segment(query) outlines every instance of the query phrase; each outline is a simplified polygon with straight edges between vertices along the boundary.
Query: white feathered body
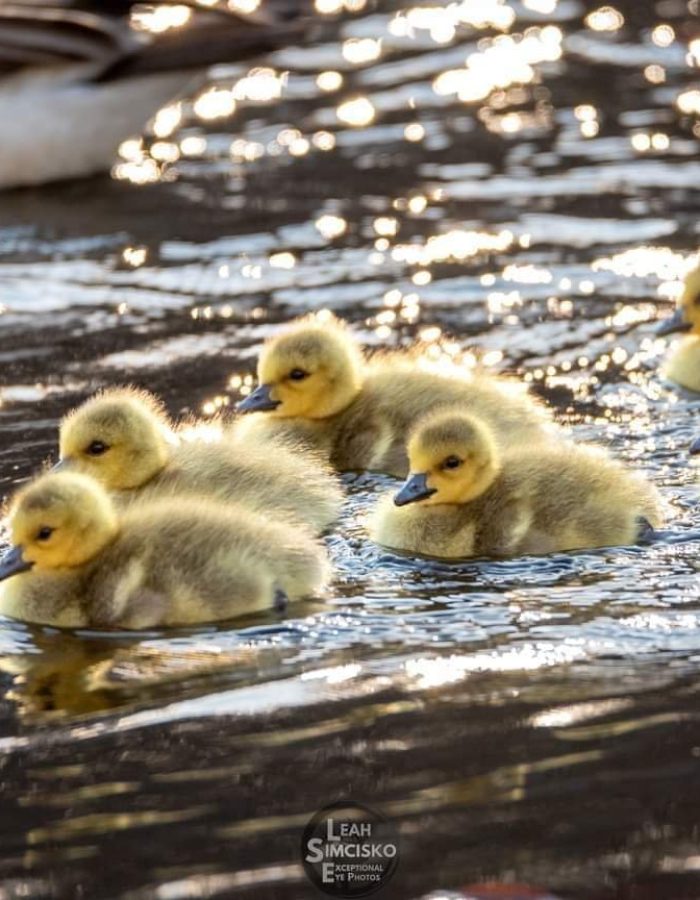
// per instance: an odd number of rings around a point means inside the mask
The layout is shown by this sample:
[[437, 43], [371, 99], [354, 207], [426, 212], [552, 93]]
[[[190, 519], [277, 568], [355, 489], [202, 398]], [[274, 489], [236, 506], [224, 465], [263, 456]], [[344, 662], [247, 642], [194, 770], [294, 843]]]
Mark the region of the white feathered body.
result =
[[164, 105], [179, 94], [198, 76], [191, 71], [168, 72], [138, 76], [96, 84], [85, 79], [89, 69], [83, 64], [51, 68], [26, 69], [0, 80], [0, 121], [2, 125], [0, 144], [0, 189], [41, 184], [56, 180], [85, 176], [110, 169], [116, 158], [119, 145], [128, 138], [140, 134], [148, 120]]

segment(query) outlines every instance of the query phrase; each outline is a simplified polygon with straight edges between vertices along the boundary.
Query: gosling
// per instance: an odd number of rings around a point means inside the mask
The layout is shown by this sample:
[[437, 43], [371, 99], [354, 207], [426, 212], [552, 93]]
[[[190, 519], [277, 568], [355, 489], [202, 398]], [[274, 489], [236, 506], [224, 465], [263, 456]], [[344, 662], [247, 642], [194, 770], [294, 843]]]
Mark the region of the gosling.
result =
[[397, 549], [442, 558], [536, 554], [634, 543], [648, 527], [644, 519], [656, 527], [662, 520], [660, 501], [653, 486], [616, 463], [599, 450], [563, 445], [502, 452], [491, 426], [475, 417], [460, 413], [437, 413], [423, 420], [410, 436], [408, 451], [412, 474], [395, 497], [382, 500], [372, 516], [371, 535], [377, 543]]
[[138, 497], [152, 499], [162, 494], [171, 495], [176, 492], [191, 492], [225, 501], [234, 501], [255, 511], [274, 514], [310, 525], [318, 534], [338, 517], [342, 501], [342, 493], [335, 476], [320, 460], [279, 445], [274, 452], [231, 437], [209, 442], [202, 440], [185, 440], [174, 428], [159, 401], [152, 394], [131, 388], [108, 389], [90, 399], [63, 419], [60, 426], [60, 460], [56, 468], [81, 472], [95, 478], [123, 504]]
[[310, 532], [302, 527], [274, 523], [243, 509], [193, 497], [162, 498], [151, 503], [135, 503], [119, 515], [105, 490], [90, 477], [68, 472], [44, 475], [19, 492], [11, 503], [9, 518], [13, 545], [0, 564], [0, 612], [20, 619], [62, 627], [114, 627], [132, 629], [204, 623], [267, 610], [283, 602], [312, 595], [323, 589], [329, 572], [325, 555]]
[[[291, 435], [316, 447], [338, 470], [374, 470], [404, 477], [409, 470], [405, 447], [408, 430], [424, 415], [436, 408], [458, 406], [480, 416], [492, 426], [501, 441], [516, 444], [543, 440], [552, 435], [546, 412], [523, 390], [502, 379], [486, 375], [467, 377], [463, 375], [448, 376], [420, 369], [410, 353], [385, 354], [367, 362], [346, 324], [332, 316], [322, 320], [313, 316], [302, 318], [263, 346], [258, 366], [259, 386], [237, 406], [240, 412], [256, 412], [272, 418]], [[241, 423], [239, 432], [263, 440], [275, 431], [257, 416], [252, 424]]]
[[700, 267], [687, 275], [683, 292], [679, 299], [678, 306], [674, 314], [660, 325], [657, 333], [663, 336], [681, 332], [686, 334], [671, 351], [664, 365], [663, 373], [668, 379], [689, 390], [700, 393]]

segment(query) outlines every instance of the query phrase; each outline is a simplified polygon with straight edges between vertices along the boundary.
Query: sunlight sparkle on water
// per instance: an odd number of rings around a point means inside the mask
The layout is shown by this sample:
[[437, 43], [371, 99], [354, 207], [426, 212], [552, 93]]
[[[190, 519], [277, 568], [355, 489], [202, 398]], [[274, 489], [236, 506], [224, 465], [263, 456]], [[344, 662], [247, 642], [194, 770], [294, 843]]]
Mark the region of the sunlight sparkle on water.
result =
[[449, 13], [450, 8], [445, 9], [416, 7], [412, 9], [398, 13], [388, 26], [389, 33], [397, 37], [403, 37], [414, 38], [416, 30], [425, 30], [429, 32], [432, 40], [439, 44], [449, 43], [454, 37], [456, 32], [455, 17]]
[[638, 153], [655, 152], [661, 152], [667, 150], [670, 145], [670, 138], [664, 133], [658, 132], [653, 134], [637, 133], [631, 136], [630, 140], [633, 147]]
[[182, 107], [181, 103], [174, 103], [160, 109], [153, 120], [152, 129], [154, 135], [159, 138], [169, 137], [179, 125], [182, 119]]
[[580, 703], [552, 708], [531, 716], [530, 723], [533, 727], [543, 727], [547, 728], [564, 727], [580, 722], [608, 715], [631, 705], [632, 701], [619, 698]]
[[501, 0], [463, 0], [463, 2], [455, 7], [454, 14], [459, 22], [477, 29], [496, 28], [502, 30], [508, 30], [515, 20], [515, 12], [509, 5]]
[[500, 36], [494, 39], [482, 51], [469, 55], [465, 69], [448, 70], [437, 77], [433, 83], [433, 90], [440, 95], [456, 94], [462, 102], [472, 102], [484, 99], [497, 88], [505, 88], [514, 84], [530, 84], [535, 78], [534, 64], [558, 60], [561, 56], [562, 31], [554, 26], [529, 29], [525, 36]]
[[147, 31], [155, 34], [162, 33], [168, 30], [181, 27], [187, 23], [192, 15], [192, 11], [187, 5], [164, 5], [147, 8], [136, 8], [131, 15], [131, 25], [138, 30]]
[[526, 265], [510, 264], [505, 267], [503, 271], [503, 280], [527, 284], [548, 284], [552, 282], [553, 277], [550, 271], [541, 267], [533, 265]]
[[350, 39], [344, 42], [342, 46], [342, 56], [349, 62], [355, 65], [358, 65], [376, 60], [381, 54], [381, 41], [370, 38], [364, 38], [360, 39]]
[[341, 104], [337, 109], [337, 115], [340, 120], [353, 127], [362, 127], [371, 123], [375, 117], [375, 108], [367, 97], [357, 97]]
[[476, 653], [470, 656], [454, 655], [447, 657], [409, 659], [405, 664], [405, 671], [410, 680], [416, 681], [416, 688], [427, 689], [460, 681], [473, 672], [503, 672], [525, 670], [530, 671], [571, 662], [584, 656], [584, 649], [579, 644], [553, 646], [547, 643], [531, 643], [501, 651]]
[[288, 148], [290, 155], [297, 157], [304, 156], [310, 150], [311, 144], [307, 139], [302, 137], [297, 139], [290, 144]]
[[408, 200], [408, 209], [412, 214], [417, 215], [423, 212], [427, 208], [428, 202], [427, 197], [423, 195], [415, 195]]
[[163, 162], [174, 163], [180, 158], [180, 152], [179, 147], [174, 143], [166, 141], [157, 141], [150, 148], [150, 153], [153, 159]]
[[591, 268], [595, 271], [609, 271], [626, 278], [633, 277], [645, 278], [654, 275], [663, 281], [679, 281], [698, 264], [698, 255], [694, 254], [686, 255], [675, 252], [667, 247], [642, 246], [618, 253], [611, 257], [602, 257], [592, 261]]
[[[185, 440], [203, 440], [206, 442], [215, 442], [222, 436], [222, 429], [212, 425], [203, 427], [202, 423], [198, 423], [198, 425], [192, 429], [193, 434], [192, 438], [188, 437]], [[218, 413], [230, 403], [230, 398], [224, 395], [218, 395], [202, 404], [202, 411], [203, 415], [210, 417]], [[207, 432], [202, 433], [204, 428], [207, 428]]]
[[276, 140], [282, 146], [288, 147], [301, 138], [303, 133], [295, 128], [285, 128], [278, 132]]
[[312, 142], [313, 146], [322, 151], [327, 152], [333, 149], [336, 144], [336, 138], [331, 132], [325, 131], [318, 131], [312, 137]]
[[433, 263], [451, 260], [463, 260], [487, 252], [502, 252], [511, 247], [515, 239], [513, 233], [507, 230], [494, 234], [456, 229], [444, 234], [430, 237], [425, 243], [399, 244], [392, 249], [392, 258], [410, 265], [418, 265], [426, 267]]
[[343, 76], [339, 72], [332, 70], [320, 72], [316, 79], [316, 83], [320, 90], [327, 92], [337, 91], [343, 84]]
[[420, 142], [425, 136], [425, 128], [419, 123], [411, 123], [404, 128], [404, 136], [408, 142]]
[[355, 14], [365, 8], [368, 0], [314, 0], [314, 6], [317, 12], [323, 15], [336, 15], [344, 10]]
[[194, 157], [203, 155], [206, 151], [207, 147], [207, 142], [204, 137], [196, 136], [189, 136], [182, 139], [180, 143], [180, 150], [183, 156]]
[[141, 267], [145, 263], [147, 256], [147, 248], [143, 247], [131, 247], [131, 246], [124, 249], [122, 253], [122, 258], [125, 263], [133, 268]]
[[244, 14], [250, 14], [254, 12], [259, 8], [261, 0], [228, 0], [228, 7], [235, 12], [240, 12]]
[[624, 17], [618, 10], [610, 6], [605, 6], [592, 11], [585, 19], [585, 23], [591, 30], [603, 32], [613, 32], [619, 30], [624, 24]]
[[193, 107], [194, 112], [200, 119], [208, 121], [229, 116], [235, 111], [236, 105], [235, 99], [232, 91], [221, 89], [213, 88], [206, 91], [195, 100]]
[[524, 0], [524, 5], [526, 8], [544, 15], [550, 14], [554, 12], [557, 6], [558, 0]]
[[656, 27], [652, 32], [651, 37], [654, 44], [661, 47], [667, 47], [671, 45], [675, 39], [675, 31], [669, 24], [663, 24]]
[[115, 179], [129, 181], [134, 184], [141, 185], [153, 183], [159, 180], [161, 176], [161, 171], [157, 163], [154, 159], [145, 158], [137, 161], [120, 163], [112, 169], [112, 174]]
[[700, 90], [695, 89], [682, 92], [677, 98], [676, 103], [680, 111], [686, 114], [700, 116]]
[[245, 100], [257, 103], [266, 103], [280, 98], [287, 81], [287, 73], [278, 73], [270, 68], [257, 68], [252, 70], [235, 84], [232, 90], [232, 95], [235, 100]]
[[394, 236], [397, 234], [399, 228], [399, 224], [397, 219], [393, 217], [379, 217], [374, 220], [373, 225], [374, 231], [379, 235], [387, 237]]
[[688, 50], [688, 65], [700, 66], [700, 38], [689, 41]]
[[296, 262], [296, 257], [290, 252], [284, 251], [271, 255], [269, 258], [269, 265], [275, 268], [290, 269], [295, 268]]
[[315, 226], [322, 236], [328, 240], [332, 240], [344, 234], [347, 229], [347, 223], [345, 219], [335, 215], [327, 214], [319, 217], [315, 222]]
[[488, 293], [487, 298], [487, 307], [490, 313], [496, 315], [501, 315], [522, 304], [522, 296], [518, 290], [512, 290], [507, 292], [496, 291]]
[[142, 160], [144, 157], [144, 148], [141, 138], [132, 138], [122, 142], [118, 149], [119, 156], [126, 161], [135, 162]]
[[322, 680], [329, 684], [337, 684], [345, 682], [357, 677], [362, 672], [362, 665], [355, 663], [332, 667], [305, 672], [300, 675], [301, 681]]
[[231, 155], [233, 159], [240, 161], [252, 162], [262, 157], [265, 152], [265, 148], [260, 142], [248, 141], [244, 139], [238, 139], [232, 142], [231, 149]]
[[650, 64], [644, 68], [644, 76], [651, 84], [662, 84], [666, 79], [666, 74], [665, 70], [661, 65], [655, 64]]
[[413, 37], [415, 31], [428, 31], [432, 40], [439, 44], [449, 43], [456, 35], [458, 26], [466, 26], [479, 30], [490, 28], [507, 31], [515, 20], [515, 12], [502, 0], [465, 0], [460, 4], [451, 4], [445, 7], [415, 7], [399, 12], [389, 24], [389, 32], [396, 37]]
[[582, 104], [574, 107], [574, 114], [577, 119], [582, 122], [593, 121], [597, 120], [598, 113], [596, 107], [589, 104]]

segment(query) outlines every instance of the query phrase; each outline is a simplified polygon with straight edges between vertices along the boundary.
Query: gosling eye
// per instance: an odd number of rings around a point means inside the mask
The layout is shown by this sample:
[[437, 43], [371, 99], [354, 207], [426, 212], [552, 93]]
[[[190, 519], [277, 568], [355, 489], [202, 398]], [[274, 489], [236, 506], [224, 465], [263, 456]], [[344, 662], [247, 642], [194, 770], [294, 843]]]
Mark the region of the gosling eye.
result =
[[302, 369], [296, 368], [291, 370], [288, 376], [289, 379], [295, 381], [299, 381], [303, 380], [309, 376], [309, 373]]
[[55, 529], [51, 527], [47, 526], [42, 526], [39, 530], [36, 535], [36, 540], [44, 542], [48, 540], [52, 535]]
[[104, 442], [98, 440], [94, 440], [87, 448], [87, 454], [94, 456], [100, 456], [104, 454], [109, 448]]
[[461, 460], [456, 456], [452, 455], [449, 456], [443, 461], [442, 466], [443, 469], [456, 469], [462, 464], [462, 460]]

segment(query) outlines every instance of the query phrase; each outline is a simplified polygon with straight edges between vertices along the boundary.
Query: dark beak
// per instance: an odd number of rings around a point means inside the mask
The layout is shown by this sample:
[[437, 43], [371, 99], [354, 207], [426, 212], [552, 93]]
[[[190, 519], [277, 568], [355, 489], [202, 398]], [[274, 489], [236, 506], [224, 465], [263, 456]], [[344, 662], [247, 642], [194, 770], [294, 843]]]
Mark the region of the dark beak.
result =
[[239, 412], [268, 411], [276, 409], [280, 405], [280, 401], [273, 400], [270, 395], [271, 386], [267, 384], [261, 384], [247, 397], [238, 403], [236, 408]]
[[0, 560], [0, 581], [4, 580], [16, 574], [27, 571], [32, 568], [33, 563], [25, 561], [22, 555], [24, 549], [20, 546], [15, 546], [8, 551]]
[[657, 329], [656, 333], [660, 336], [664, 336], [680, 332], [686, 332], [692, 329], [692, 324], [685, 321], [682, 309], [678, 308], [670, 318], [661, 322]]
[[700, 455], [700, 436], [693, 441], [690, 447], [690, 455]]
[[394, 504], [397, 506], [402, 506], [425, 499], [435, 493], [437, 489], [431, 488], [427, 485], [427, 474], [411, 474], [408, 478], [398, 493], [394, 496]]

